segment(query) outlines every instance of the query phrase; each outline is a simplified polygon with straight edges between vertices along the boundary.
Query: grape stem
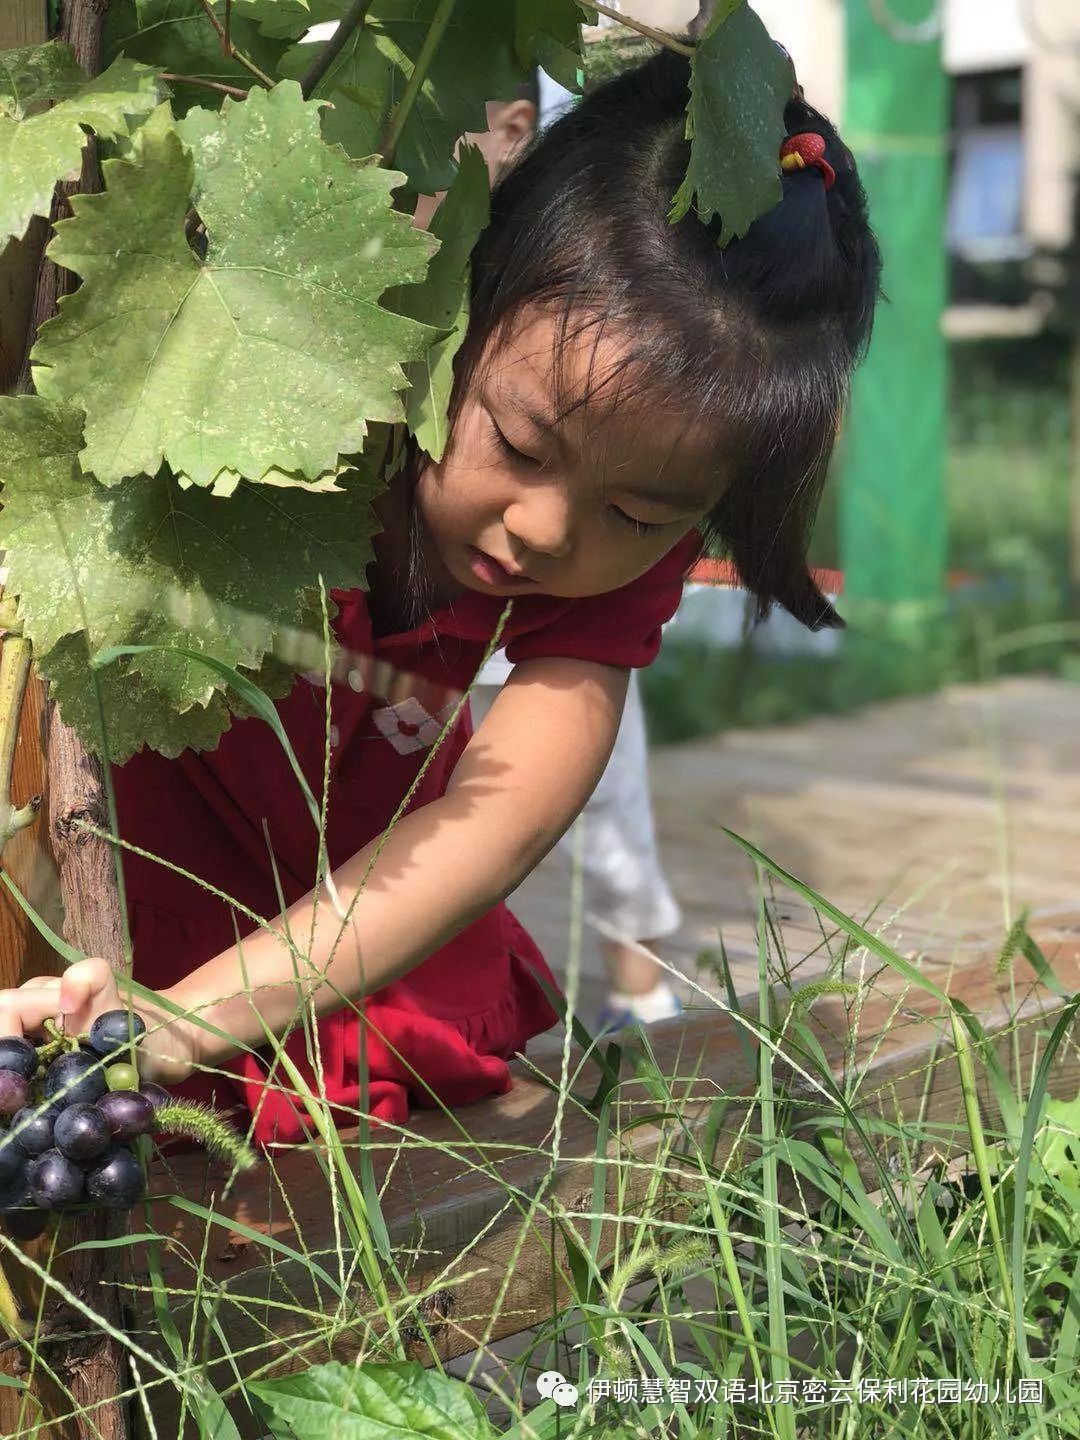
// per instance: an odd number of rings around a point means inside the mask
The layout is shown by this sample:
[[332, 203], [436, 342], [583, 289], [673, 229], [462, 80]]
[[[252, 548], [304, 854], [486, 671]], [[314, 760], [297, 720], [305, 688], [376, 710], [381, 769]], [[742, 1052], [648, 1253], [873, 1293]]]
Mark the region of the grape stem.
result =
[[[272, 88], [275, 82], [251, 60], [247, 55], [232, 44], [229, 28], [221, 23], [216, 14], [211, 0], [198, 0], [201, 6], [217, 33], [220, 41], [223, 55], [227, 58], [234, 59], [251, 73], [262, 84], [268, 88]], [[231, 19], [230, 11], [227, 3], [226, 14], [227, 20]]]
[[20, 635], [23, 633], [22, 624], [18, 616], [16, 603], [13, 599], [5, 598], [0, 598], [0, 631], [10, 634]]
[[600, 16], [604, 16], [676, 53], [691, 58], [695, 52], [693, 46], [684, 44], [669, 33], [655, 28], [596, 0], [580, 0], [583, 5]]
[[13, 836], [33, 822], [42, 803], [42, 796], [35, 796], [24, 806], [16, 807], [11, 803], [10, 790], [21, 713], [32, 661], [32, 643], [23, 636], [9, 632], [4, 639], [0, 653], [0, 853]]
[[43, 1023], [43, 1030], [49, 1037], [47, 1042], [38, 1046], [38, 1060], [41, 1067], [47, 1068], [50, 1063], [61, 1054], [79, 1049], [79, 1037], [67, 1035], [55, 1021], [47, 1018]]
[[308, 99], [329, 70], [354, 33], [364, 27], [367, 12], [374, 0], [356, 0], [339, 23], [335, 31], [324, 44], [301, 80], [303, 98]]
[[435, 54], [452, 17], [457, 0], [439, 0], [412, 71], [402, 93], [401, 99], [392, 114], [380, 147], [384, 165], [388, 167], [392, 165], [397, 147], [406, 122], [419, 94]]

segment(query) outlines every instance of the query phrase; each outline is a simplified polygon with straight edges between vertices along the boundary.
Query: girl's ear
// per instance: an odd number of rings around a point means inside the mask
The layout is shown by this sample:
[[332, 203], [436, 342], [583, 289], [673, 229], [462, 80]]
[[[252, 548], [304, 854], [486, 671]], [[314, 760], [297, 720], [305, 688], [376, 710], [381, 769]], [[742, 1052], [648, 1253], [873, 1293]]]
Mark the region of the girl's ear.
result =
[[497, 166], [509, 163], [520, 149], [530, 140], [536, 127], [538, 114], [536, 105], [529, 99], [519, 98], [499, 106], [497, 112], [491, 119], [492, 158]]

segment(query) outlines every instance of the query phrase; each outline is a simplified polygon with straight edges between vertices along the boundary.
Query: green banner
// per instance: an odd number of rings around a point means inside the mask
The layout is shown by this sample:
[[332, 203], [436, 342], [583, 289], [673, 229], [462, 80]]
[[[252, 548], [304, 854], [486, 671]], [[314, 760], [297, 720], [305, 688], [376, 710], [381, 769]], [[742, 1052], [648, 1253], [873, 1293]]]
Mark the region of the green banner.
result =
[[845, 138], [856, 156], [870, 199], [871, 220], [883, 249], [885, 301], [879, 306], [870, 353], [856, 380], [844, 437], [840, 508], [840, 542], [846, 589], [844, 611], [859, 628], [909, 629], [909, 623], [938, 609], [944, 591], [947, 535], [947, 501], [945, 485], [946, 403], [946, 349], [940, 326], [947, 282], [945, 236], [947, 82], [942, 68], [940, 36], [927, 38], [921, 23], [935, 0], [846, 0], [847, 68]]

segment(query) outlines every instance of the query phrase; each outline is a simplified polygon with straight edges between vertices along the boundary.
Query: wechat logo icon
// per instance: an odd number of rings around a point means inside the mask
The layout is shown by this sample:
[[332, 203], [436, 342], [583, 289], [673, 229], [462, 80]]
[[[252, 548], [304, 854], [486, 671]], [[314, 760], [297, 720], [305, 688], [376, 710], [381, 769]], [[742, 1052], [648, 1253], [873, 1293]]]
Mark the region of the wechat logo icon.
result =
[[536, 1380], [536, 1388], [542, 1398], [550, 1398], [558, 1407], [569, 1407], [577, 1405], [579, 1398], [579, 1392], [576, 1386], [568, 1382], [560, 1372], [552, 1370], [543, 1372]]

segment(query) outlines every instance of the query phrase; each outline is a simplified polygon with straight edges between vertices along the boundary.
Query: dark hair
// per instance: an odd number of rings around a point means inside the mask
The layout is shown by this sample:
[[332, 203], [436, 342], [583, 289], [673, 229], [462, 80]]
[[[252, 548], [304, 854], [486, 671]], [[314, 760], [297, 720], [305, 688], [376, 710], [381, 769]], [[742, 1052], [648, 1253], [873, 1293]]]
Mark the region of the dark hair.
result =
[[837, 177], [831, 190], [817, 167], [783, 173], [782, 201], [722, 250], [718, 245], [719, 217], [705, 225], [693, 211], [673, 226], [667, 220], [670, 203], [686, 172], [690, 152], [684, 128], [690, 71], [688, 58], [666, 50], [598, 87], [542, 133], [493, 191], [491, 221], [473, 251], [471, 321], [455, 363], [453, 418], [488, 340], [532, 303], [561, 307], [563, 341], [586, 312], [602, 315], [604, 325], [631, 339], [625, 367], [635, 386], [654, 397], [680, 396], [679, 410], [711, 427], [729, 482], [722, 498], [699, 526], [709, 551], [729, 553], [764, 617], [775, 601], [812, 629], [842, 623], [807, 571], [807, 545], [853, 370], [868, 342], [879, 288], [880, 257], [854, 161], [830, 122], [800, 98], [790, 100], [784, 116], [787, 133], [817, 132]]

